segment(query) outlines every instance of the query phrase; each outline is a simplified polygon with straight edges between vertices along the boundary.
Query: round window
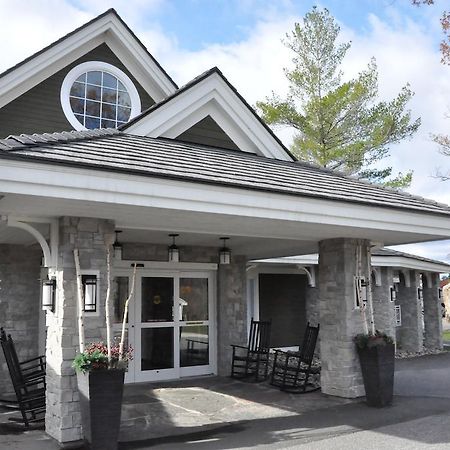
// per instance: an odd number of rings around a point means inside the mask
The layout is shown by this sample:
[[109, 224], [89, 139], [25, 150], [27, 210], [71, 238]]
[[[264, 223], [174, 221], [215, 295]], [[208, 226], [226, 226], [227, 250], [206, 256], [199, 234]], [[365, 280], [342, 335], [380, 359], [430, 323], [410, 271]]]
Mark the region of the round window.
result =
[[142, 111], [139, 96], [134, 85], [127, 75], [112, 65], [101, 62], [89, 62], [81, 64], [70, 71], [64, 80], [61, 91], [61, 102], [65, 115], [73, 127], [78, 130], [100, 128], [115, 128], [127, 122]]

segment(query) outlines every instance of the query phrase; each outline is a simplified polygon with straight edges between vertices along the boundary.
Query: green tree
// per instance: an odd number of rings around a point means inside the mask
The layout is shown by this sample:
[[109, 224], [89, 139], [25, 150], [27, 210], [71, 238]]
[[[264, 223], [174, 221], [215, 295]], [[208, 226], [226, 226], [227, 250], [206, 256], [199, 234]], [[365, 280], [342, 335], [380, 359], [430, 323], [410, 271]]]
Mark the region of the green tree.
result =
[[405, 109], [413, 94], [408, 85], [402, 88], [397, 97], [388, 102], [376, 101], [378, 94], [378, 74], [375, 59], [371, 60], [366, 69], [359, 73], [357, 77], [349, 81], [342, 82], [341, 64], [351, 43], [338, 43], [340, 28], [327, 10], [313, 9], [304, 18], [302, 24], [295, 24], [295, 28], [283, 43], [294, 52], [293, 70], [285, 69], [285, 74], [289, 82], [289, 95], [284, 99], [274, 93], [265, 101], [257, 102], [257, 107], [265, 121], [270, 124], [293, 127], [296, 131], [292, 148], [293, 153], [301, 160], [311, 162], [335, 170], [339, 170], [366, 180], [394, 187], [406, 187], [411, 183], [412, 172], [392, 176], [392, 167], [380, 170], [374, 168], [375, 163], [389, 156], [389, 146], [413, 135], [420, 125], [420, 119], [411, 120], [411, 112]]

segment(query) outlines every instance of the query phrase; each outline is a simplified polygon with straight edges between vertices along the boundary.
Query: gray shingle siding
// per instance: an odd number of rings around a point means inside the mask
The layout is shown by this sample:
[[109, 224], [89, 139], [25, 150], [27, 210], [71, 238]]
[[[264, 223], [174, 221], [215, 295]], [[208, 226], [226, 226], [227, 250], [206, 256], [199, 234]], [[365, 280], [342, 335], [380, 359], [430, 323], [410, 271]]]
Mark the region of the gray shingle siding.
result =
[[67, 73], [74, 67], [81, 63], [88, 61], [101, 61], [109, 63], [126, 73], [136, 86], [141, 100], [142, 110], [145, 110], [154, 104], [153, 100], [110, 49], [106, 44], [102, 44], [48, 78], [0, 109], [0, 139], [13, 134], [30, 133], [41, 133], [68, 130], [73, 129], [67, 120], [62, 109], [60, 101], [60, 91], [62, 83]]
[[234, 150], [239, 150], [238, 146], [233, 142], [213, 119], [209, 116], [208, 116], [200, 121], [177, 137], [177, 140], [193, 143], [195, 143]]

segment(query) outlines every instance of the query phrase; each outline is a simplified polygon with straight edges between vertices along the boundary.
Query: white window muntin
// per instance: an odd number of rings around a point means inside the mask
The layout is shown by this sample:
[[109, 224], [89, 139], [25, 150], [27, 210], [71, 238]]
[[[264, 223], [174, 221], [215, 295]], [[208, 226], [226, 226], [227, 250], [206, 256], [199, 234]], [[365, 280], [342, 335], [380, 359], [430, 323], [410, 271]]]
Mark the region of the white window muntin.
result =
[[[78, 65], [71, 70], [66, 76], [62, 84], [60, 95], [61, 106], [66, 117], [70, 124], [77, 130], [86, 130], [87, 128], [79, 122], [72, 109], [70, 102], [70, 95], [72, 87], [76, 80], [85, 73], [98, 71], [108, 73], [117, 78], [124, 87], [130, 97], [131, 105], [131, 111], [129, 119], [130, 120], [141, 112], [141, 104], [139, 95], [135, 86], [129, 77], [122, 71], [116, 67], [108, 63], [100, 61], [89, 61]], [[88, 99], [91, 101], [97, 101], [93, 99]], [[107, 105], [111, 103], [103, 102]], [[90, 117], [88, 114], [86, 117]]]

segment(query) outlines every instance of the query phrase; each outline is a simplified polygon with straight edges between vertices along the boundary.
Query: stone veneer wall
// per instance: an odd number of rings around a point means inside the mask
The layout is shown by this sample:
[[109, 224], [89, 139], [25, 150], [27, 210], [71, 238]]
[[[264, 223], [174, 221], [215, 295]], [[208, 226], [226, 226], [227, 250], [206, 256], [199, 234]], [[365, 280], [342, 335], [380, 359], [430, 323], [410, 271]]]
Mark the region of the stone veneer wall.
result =
[[[231, 364], [231, 351], [230, 344], [247, 344], [247, 313], [246, 290], [246, 256], [232, 255], [231, 265], [221, 265], [218, 270], [217, 277], [218, 282], [216, 303], [217, 327], [217, 362], [219, 375], [229, 375]], [[135, 243], [123, 243], [123, 260], [162, 261], [167, 261], [167, 245]], [[190, 262], [217, 263], [219, 248], [214, 247], [190, 246], [183, 246], [179, 245], [181, 262]]]
[[[112, 244], [114, 237], [114, 224], [110, 221], [86, 218], [64, 217], [60, 219], [60, 239], [58, 257], [58, 267], [56, 271], [57, 285], [56, 309], [54, 313], [47, 313], [47, 399], [46, 432], [61, 443], [81, 440], [81, 420], [76, 378], [72, 365], [78, 346], [76, 279], [73, 251], [75, 247], [79, 249], [81, 269], [99, 270], [100, 298], [104, 300], [106, 291], [106, 246]], [[97, 339], [104, 336], [104, 314], [100, 311], [99, 318], [86, 318], [86, 340]]]
[[425, 325], [424, 346], [428, 349], [443, 349], [442, 326], [442, 318], [441, 303], [443, 300], [439, 299], [438, 293], [439, 285], [439, 274], [433, 272], [429, 277], [431, 280], [431, 285], [429, 286], [424, 283], [423, 291], [424, 299], [424, 319]]
[[[30, 246], [20, 245], [0, 244], [0, 327], [4, 328], [7, 334], [11, 334], [15, 343], [18, 354], [20, 360], [24, 360], [38, 355], [40, 302], [40, 268], [42, 256], [41, 248], [37, 245]], [[3, 352], [0, 352], [0, 397], [13, 391], [12, 385]]]
[[405, 286], [404, 277], [402, 274], [401, 278], [402, 282], [398, 286], [398, 291], [396, 303], [401, 306], [401, 314], [402, 322], [401, 326], [396, 328], [397, 338], [397, 348], [405, 351], [420, 352], [423, 348], [423, 329], [421, 303], [418, 299], [418, 290], [420, 283], [419, 274], [413, 270], [409, 270], [410, 283], [410, 287]]
[[379, 272], [381, 284], [378, 287], [374, 282], [372, 277], [372, 296], [374, 312], [374, 320], [376, 329], [384, 332], [395, 340], [396, 338], [395, 315], [394, 302], [390, 302], [390, 288], [393, 287], [393, 273], [391, 268], [387, 267], [381, 267], [377, 269]]
[[246, 289], [246, 258], [243, 256], [233, 256], [231, 265], [219, 265], [218, 276], [217, 315], [218, 339], [217, 343], [218, 363], [218, 374], [224, 376], [230, 374], [231, 366], [231, 344], [237, 344], [246, 345], [248, 337], [247, 334], [247, 312]]
[[364, 395], [364, 389], [358, 356], [352, 338], [363, 331], [363, 324], [360, 312], [355, 306], [355, 295], [354, 278], [356, 274], [356, 257], [359, 247], [362, 248], [361, 268], [360, 275], [369, 277], [367, 254], [369, 242], [365, 240], [353, 239], [330, 239], [319, 242], [319, 280], [318, 284], [320, 319], [320, 348], [322, 364], [321, 379], [322, 392], [326, 394], [352, 398]]

